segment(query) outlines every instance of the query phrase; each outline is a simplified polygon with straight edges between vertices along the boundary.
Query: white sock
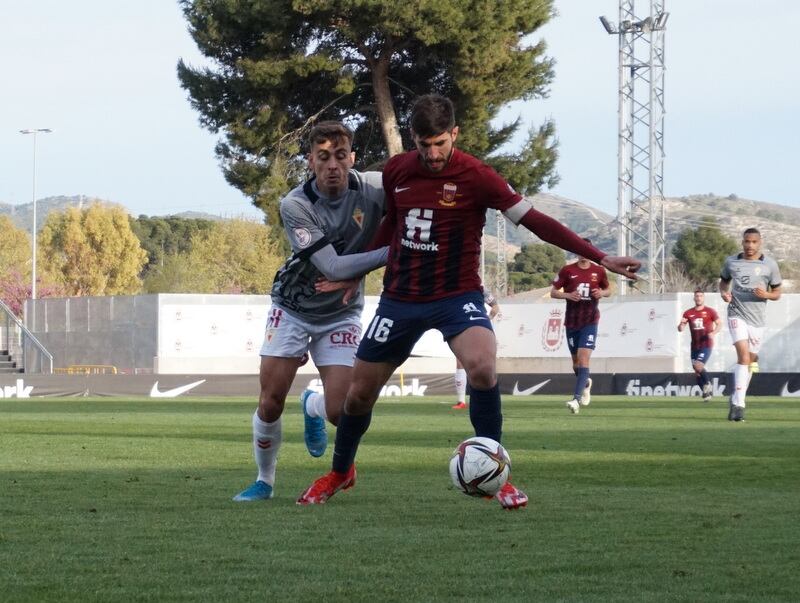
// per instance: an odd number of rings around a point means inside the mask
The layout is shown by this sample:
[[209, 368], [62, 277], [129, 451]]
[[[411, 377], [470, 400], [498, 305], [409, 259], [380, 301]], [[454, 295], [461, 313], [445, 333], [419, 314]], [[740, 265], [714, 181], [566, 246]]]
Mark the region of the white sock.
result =
[[252, 424], [253, 428], [253, 444], [255, 461], [259, 470], [257, 479], [270, 485], [274, 485], [277, 458], [282, 439], [281, 418], [272, 423], [268, 423], [261, 420], [256, 412], [253, 416]]
[[741, 407], [745, 407], [745, 400], [747, 388], [749, 384], [749, 366], [737, 363], [734, 368], [734, 386], [735, 388], [733, 400], [733, 404]]
[[327, 414], [325, 404], [325, 399], [324, 394], [315, 392], [308, 397], [306, 403], [306, 411], [310, 417], [321, 417], [327, 421]]
[[466, 373], [465, 369], [456, 369], [454, 376], [454, 380], [455, 388], [457, 396], [457, 401], [460, 403], [465, 403], [466, 399], [466, 388], [467, 382]]

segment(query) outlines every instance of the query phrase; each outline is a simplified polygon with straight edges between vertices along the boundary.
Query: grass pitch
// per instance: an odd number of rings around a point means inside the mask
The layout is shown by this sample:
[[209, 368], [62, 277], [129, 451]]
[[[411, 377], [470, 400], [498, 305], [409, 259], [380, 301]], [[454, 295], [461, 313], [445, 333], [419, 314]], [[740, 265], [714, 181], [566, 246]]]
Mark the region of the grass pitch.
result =
[[466, 412], [449, 409], [450, 398], [382, 399], [358, 455], [359, 481], [354, 489], [339, 493], [324, 507], [296, 507], [297, 494], [329, 468], [331, 447], [322, 459], [311, 459], [302, 443], [302, 420], [296, 400], [288, 403], [274, 500], [257, 503], [233, 503], [230, 498], [254, 479], [249, 427], [255, 401], [180, 398], [175, 400], [65, 399], [0, 400], [0, 600], [5, 601], [465, 601], [796, 601], [800, 592], [800, 400], [753, 397], [745, 424], [728, 423], [724, 401], [704, 405], [697, 400], [594, 397], [591, 406], [572, 417], [558, 397], [505, 398], [505, 444], [512, 457], [514, 482], [531, 496], [528, 509], [507, 513], [495, 502], [464, 497], [450, 486], [447, 467], [452, 448], [471, 433]]

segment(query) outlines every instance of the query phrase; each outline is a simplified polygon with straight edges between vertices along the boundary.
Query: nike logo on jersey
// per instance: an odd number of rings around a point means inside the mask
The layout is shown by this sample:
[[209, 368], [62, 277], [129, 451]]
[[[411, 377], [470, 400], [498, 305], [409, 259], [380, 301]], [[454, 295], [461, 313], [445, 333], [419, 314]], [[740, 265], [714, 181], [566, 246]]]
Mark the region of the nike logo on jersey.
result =
[[396, 186], [394, 190], [395, 193], [399, 193], [408, 190], [410, 190], [411, 187], [398, 187]]
[[176, 397], [192, 389], [205, 382], [205, 379], [164, 391], [159, 391], [158, 386], [158, 381], [155, 382], [150, 391], [150, 397], [159, 398], [167, 398]]
[[551, 378], [544, 381], [529, 388], [522, 390], [518, 389], [518, 382], [515, 382], [514, 387], [512, 393], [513, 396], [520, 396], [531, 395], [540, 389], [545, 385], [551, 381]]
[[800, 388], [794, 391], [790, 391], [788, 387], [788, 382], [786, 382], [783, 387], [780, 396], [783, 397], [800, 397]]
[[576, 278], [577, 278], [578, 275], [572, 274], [574, 275], [570, 275], [570, 277], [571, 279]]

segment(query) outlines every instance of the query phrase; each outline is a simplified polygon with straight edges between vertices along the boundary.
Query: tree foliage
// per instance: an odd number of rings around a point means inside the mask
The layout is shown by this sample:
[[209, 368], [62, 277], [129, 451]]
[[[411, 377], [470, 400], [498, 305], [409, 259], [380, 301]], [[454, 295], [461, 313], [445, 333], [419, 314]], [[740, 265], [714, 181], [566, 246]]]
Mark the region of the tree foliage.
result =
[[192, 237], [197, 233], [210, 230], [213, 225], [213, 221], [205, 219], [185, 218], [175, 216], [159, 217], [149, 217], [141, 214], [137, 219], [130, 218], [131, 229], [139, 240], [142, 247], [148, 254], [148, 260], [143, 269], [142, 278], [146, 278], [151, 269], [156, 266], [164, 268], [167, 257], [190, 252]]
[[108, 204], [94, 203], [83, 209], [72, 207], [62, 212], [50, 212], [40, 234], [38, 260], [44, 274], [54, 283], [62, 286], [66, 294], [72, 296], [134, 294], [142, 289], [139, 274], [148, 257], [131, 229], [128, 216], [122, 207]]
[[672, 254], [679, 266], [694, 285], [706, 289], [716, 282], [719, 276], [722, 265], [726, 257], [735, 253], [739, 250], [739, 245], [730, 237], [722, 233], [717, 223], [713, 218], [705, 217], [696, 229], [685, 229], [679, 236], [672, 250]]
[[543, 42], [528, 44], [529, 37], [553, 15], [552, 0], [439, 0], [435, 2], [380, 2], [360, 0], [181, 0], [182, 9], [199, 50], [213, 62], [211, 67], [194, 68], [180, 61], [178, 75], [205, 128], [224, 135], [216, 149], [228, 181], [253, 199], [254, 204], [266, 212], [269, 224], [278, 225], [277, 200], [304, 175], [305, 163], [301, 157], [301, 141], [311, 123], [320, 118], [346, 120], [356, 131], [356, 148], [360, 166], [375, 165], [411, 144], [404, 127], [415, 96], [436, 91], [455, 100], [461, 132], [459, 147], [493, 164], [521, 193], [533, 193], [556, 182], [554, 128], [551, 121], [531, 130], [519, 153], [501, 152], [520, 126], [520, 120], [494, 126], [499, 110], [510, 101], [544, 96], [554, 73]]
[[549, 286], [560, 269], [567, 262], [563, 250], [549, 244], [539, 243], [524, 246], [509, 265], [509, 283], [514, 292], [519, 292]]
[[0, 214], [0, 280], [11, 271], [15, 271], [24, 277], [30, 278], [31, 268], [31, 243], [30, 238], [26, 232], [14, 225], [9, 217]]
[[152, 292], [230, 293], [269, 294], [275, 273], [285, 260], [281, 250], [269, 233], [270, 228], [261, 223], [244, 220], [228, 220], [211, 223], [210, 227], [198, 230], [191, 237], [188, 252], [165, 256], [165, 260], [162, 265], [154, 266], [145, 280], [145, 291]]

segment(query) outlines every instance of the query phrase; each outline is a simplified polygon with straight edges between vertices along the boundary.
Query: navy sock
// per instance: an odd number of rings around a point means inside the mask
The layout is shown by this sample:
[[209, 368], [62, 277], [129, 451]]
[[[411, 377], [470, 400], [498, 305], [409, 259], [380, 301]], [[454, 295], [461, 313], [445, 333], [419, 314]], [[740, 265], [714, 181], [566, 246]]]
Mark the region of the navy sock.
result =
[[701, 388], [711, 381], [710, 380], [707, 372], [705, 369], [700, 373], [699, 378]]
[[479, 390], [473, 387], [470, 392], [469, 414], [476, 436], [488, 437], [500, 443], [502, 435], [502, 426], [501, 401], [498, 383], [491, 388], [487, 390]]
[[360, 440], [370, 425], [372, 412], [363, 415], [351, 415], [344, 413], [341, 416], [337, 427], [332, 464], [332, 469], [337, 472], [342, 473], [347, 473], [354, 461]]
[[590, 369], [587, 367], [579, 367], [577, 370], [577, 377], [576, 381], [574, 399], [580, 400], [583, 392], [587, 384], [590, 374]]

